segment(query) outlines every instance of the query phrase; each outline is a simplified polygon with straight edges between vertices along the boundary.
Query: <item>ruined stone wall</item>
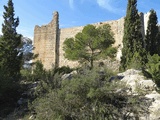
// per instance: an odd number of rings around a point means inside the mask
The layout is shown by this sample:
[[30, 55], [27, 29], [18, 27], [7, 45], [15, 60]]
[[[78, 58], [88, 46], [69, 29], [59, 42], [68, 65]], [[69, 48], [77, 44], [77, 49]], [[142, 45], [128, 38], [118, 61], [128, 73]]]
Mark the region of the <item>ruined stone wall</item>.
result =
[[60, 50], [59, 59], [59, 64], [60, 68], [62, 66], [68, 66], [73, 67], [78, 66], [78, 62], [76, 61], [70, 61], [68, 60], [64, 57], [63, 44], [66, 38], [70, 38], [75, 36], [77, 33], [82, 31], [83, 27], [82, 25], [81, 27], [77, 27], [69, 28], [60, 29], [60, 39], [59, 52]]
[[[40, 26], [35, 26], [34, 35], [34, 44], [35, 48], [34, 53], [36, 54], [38, 53], [39, 55], [38, 60], [41, 60], [44, 66], [44, 68], [49, 69], [50, 69], [54, 66], [58, 67], [59, 66], [67, 66], [73, 67], [78, 66], [78, 62], [74, 61], [75, 62], [67, 60], [64, 56], [63, 45], [63, 44], [66, 38], [70, 38], [75, 36], [78, 32], [81, 32], [84, 26], [69, 28], [67, 28], [59, 29], [59, 20], [58, 12], [55, 12], [52, 21], [47, 25], [43, 26], [39, 27]], [[114, 33], [115, 43], [113, 46], [118, 46], [119, 48], [118, 47], [117, 59], [120, 60], [121, 52], [121, 48], [123, 47], [122, 42], [124, 32], [124, 17], [122, 18], [117, 20], [94, 23], [93, 25], [97, 26], [105, 24], [109, 24], [111, 27], [112, 32]], [[143, 13], [140, 13], [140, 15], [142, 23], [142, 32], [144, 37], [144, 32], [145, 32], [148, 19], [148, 15], [144, 15]]]
[[59, 60], [58, 57], [55, 57], [59, 54], [59, 50], [57, 44], [59, 44], [59, 40], [58, 36], [60, 36], [56, 33], [59, 31], [58, 18], [58, 12], [55, 12], [54, 15], [53, 19], [48, 25], [44, 25], [40, 27], [39, 26], [35, 26], [34, 33], [34, 45], [35, 49], [34, 50], [34, 54], [39, 54], [38, 58], [35, 60], [41, 60], [44, 66], [44, 68], [49, 69], [51, 69], [54, 65], [55, 67], [55, 62], [57, 65]]
[[[63, 42], [64, 42], [66, 38], [70, 38], [75, 36], [78, 32], [81, 32], [84, 26], [80, 26], [82, 27], [78, 27], [68, 28], [60, 29], [60, 53], [59, 58], [60, 56], [59, 66], [67, 66], [67, 65], [71, 67], [74, 67], [78, 65], [78, 64], [75, 60], [74, 62], [72, 61], [67, 60], [64, 56], [63, 46]], [[115, 42], [114, 46], [117, 46], [122, 45], [123, 32], [124, 28], [123, 23], [124, 25], [124, 18], [121, 18], [121, 19], [113, 21], [108, 21], [104, 22], [94, 23], [93, 25], [97, 26], [97, 27], [104, 24], [109, 24], [111, 27], [111, 29], [114, 34]]]

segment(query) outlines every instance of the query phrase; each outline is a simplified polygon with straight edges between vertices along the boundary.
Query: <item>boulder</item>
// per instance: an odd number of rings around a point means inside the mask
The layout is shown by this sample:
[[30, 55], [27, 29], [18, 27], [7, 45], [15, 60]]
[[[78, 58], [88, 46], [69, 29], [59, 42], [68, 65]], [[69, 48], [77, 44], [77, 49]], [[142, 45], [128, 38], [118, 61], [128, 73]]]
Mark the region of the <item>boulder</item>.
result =
[[61, 79], [62, 77], [62, 80], [67, 80], [65, 79], [71, 80], [72, 78], [72, 74], [68, 73], [70, 74], [66, 74], [62, 75]]
[[138, 70], [130, 69], [122, 73], [119, 73], [118, 76], [122, 76], [124, 77], [120, 80], [123, 81], [125, 83], [128, 88], [130, 88], [131, 92], [130, 90], [130, 94], [138, 94], [138, 93], [140, 90], [146, 92], [146, 93], [151, 92], [157, 89], [157, 87], [155, 83], [151, 80], [149, 80], [145, 78], [140, 70]]
[[150, 111], [149, 118], [152, 120], [160, 120], [160, 94], [158, 92], [154, 91], [151, 93], [144, 96], [153, 100], [153, 101], [150, 107], [149, 108], [149, 113]]
[[[119, 73], [118, 76], [122, 76], [124, 77], [120, 80], [123, 82], [124, 82], [125, 86], [131, 89], [130, 90], [129, 92], [128, 90], [128, 94], [136, 95], [141, 94], [143, 90], [144, 96], [147, 99], [149, 99], [148, 102], [151, 101], [151, 103], [148, 107], [148, 113], [150, 114], [145, 114], [141, 116], [140, 116], [139, 120], [160, 120], [160, 94], [157, 92], [155, 91], [158, 89], [156, 85], [153, 81], [154, 80], [148, 79], [145, 78], [140, 70], [138, 70], [130, 69], [122, 73]], [[141, 90], [141, 93], [140, 92]]]
[[73, 71], [70, 73], [62, 75], [61, 79], [62, 77], [62, 80], [67, 80], [65, 79], [71, 80], [74, 74], [75, 76], [77, 73], [77, 71]]
[[155, 83], [151, 80], [141, 80], [139, 81], [139, 85], [143, 90], [154, 91], [155, 91], [157, 87]]

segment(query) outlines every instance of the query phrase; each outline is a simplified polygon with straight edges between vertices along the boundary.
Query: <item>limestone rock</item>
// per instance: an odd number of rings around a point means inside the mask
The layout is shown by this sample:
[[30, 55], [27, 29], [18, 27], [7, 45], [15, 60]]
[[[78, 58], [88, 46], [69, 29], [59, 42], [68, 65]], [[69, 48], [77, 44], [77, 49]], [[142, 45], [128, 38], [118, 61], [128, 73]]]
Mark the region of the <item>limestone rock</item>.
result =
[[77, 74], [77, 71], [73, 71], [70, 73], [62, 75], [61, 79], [62, 77], [62, 80], [67, 80], [65, 79], [71, 80], [73, 76], [73, 75]]
[[122, 73], [119, 73], [118, 76], [124, 76], [122, 80], [120, 81], [122, 81], [127, 84], [125, 85], [130, 88], [131, 92], [130, 90], [130, 94], [138, 94], [138, 92], [143, 91], [143, 92], [147, 92], [148, 93], [153, 91], [157, 89], [157, 87], [155, 83], [151, 80], [146, 79], [142, 74], [140, 70], [138, 70], [130, 69]]
[[125, 76], [120, 80], [123, 81], [126, 85], [127, 87], [131, 88], [131, 91], [129, 91], [129, 95], [130, 94], [136, 95], [139, 94], [140, 91], [138, 90], [144, 91], [142, 92], [146, 94], [144, 96], [151, 101], [152, 101], [151, 104], [148, 109], [149, 109], [149, 114], [141, 116], [140, 117], [139, 119], [142, 120], [160, 120], [160, 94], [157, 92], [155, 91], [158, 89], [156, 85], [151, 79], [149, 80], [145, 78], [142, 74], [140, 70], [139, 70], [130, 69], [122, 73], [119, 73], [118, 76]]
[[160, 94], [158, 92], [154, 91], [150, 94], [146, 94], [148, 95], [144, 96], [153, 100], [152, 104], [149, 108], [150, 115], [148, 116], [152, 119], [150, 120], [159, 120], [160, 118]]

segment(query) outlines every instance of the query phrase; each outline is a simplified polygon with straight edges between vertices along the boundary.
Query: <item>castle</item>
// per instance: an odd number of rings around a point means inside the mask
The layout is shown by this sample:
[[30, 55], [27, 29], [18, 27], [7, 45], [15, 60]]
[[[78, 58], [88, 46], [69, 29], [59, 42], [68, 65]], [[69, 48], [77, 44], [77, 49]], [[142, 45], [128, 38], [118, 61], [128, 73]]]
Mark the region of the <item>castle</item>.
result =
[[[63, 42], [64, 42], [66, 38], [70, 38], [75, 36], [78, 32], [81, 32], [84, 26], [68, 28], [59, 29], [59, 16], [58, 12], [54, 12], [53, 17], [53, 18], [49, 24], [41, 26], [41, 27], [36, 25], [34, 31], [34, 45], [35, 49], [34, 50], [34, 54], [39, 54], [38, 58], [37, 59], [42, 61], [43, 64], [45, 69], [50, 69], [54, 67], [52, 66], [56, 67], [67, 66], [74, 67], [78, 65], [78, 62], [76, 61], [71, 61], [67, 60], [64, 56], [63, 46]], [[124, 17], [117, 20], [102, 22], [97, 23], [93, 24], [93, 25], [97, 26], [105, 24], [109, 24], [114, 35], [115, 42], [113, 46], [122, 46], [123, 33], [124, 29]], [[147, 28], [147, 24], [149, 16], [149, 13], [146, 14], [140, 13], [140, 16], [142, 25], [141, 29], [143, 37], [144, 36]], [[119, 50], [118, 52], [117, 59], [120, 60], [120, 55], [121, 51]]]

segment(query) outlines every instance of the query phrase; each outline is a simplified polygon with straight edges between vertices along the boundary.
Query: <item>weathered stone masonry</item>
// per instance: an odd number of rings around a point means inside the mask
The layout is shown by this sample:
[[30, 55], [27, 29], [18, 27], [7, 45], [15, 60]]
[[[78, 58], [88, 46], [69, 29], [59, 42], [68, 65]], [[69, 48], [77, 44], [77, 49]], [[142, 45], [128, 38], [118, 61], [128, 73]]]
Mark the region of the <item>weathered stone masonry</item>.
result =
[[38, 59], [41, 60], [44, 66], [44, 68], [49, 69], [56, 65], [57, 66], [59, 66], [59, 40], [60, 42], [59, 35], [59, 20], [58, 22], [59, 17], [58, 12], [55, 12], [52, 20], [48, 25], [40, 26], [42, 27], [36, 26], [35, 25], [34, 34], [34, 48], [35, 46], [34, 52], [35, 54], [39, 54]]
[[[63, 42], [64, 42], [66, 38], [74, 37], [78, 32], [81, 32], [84, 26], [70, 28], [66, 28], [60, 29], [59, 26], [59, 16], [58, 12], [54, 12], [52, 21], [48, 24], [40, 27], [36, 25], [34, 31], [34, 46], [35, 48], [34, 53], [39, 55], [37, 59], [42, 61], [44, 68], [49, 69], [50, 69], [54, 66], [58, 67], [59, 66], [67, 66], [74, 67], [78, 65], [78, 64], [75, 60], [75, 62], [67, 60], [64, 56], [63, 46]], [[111, 29], [114, 34], [115, 42], [114, 46], [122, 46], [123, 33], [124, 27], [124, 18], [119, 18], [121, 19], [111, 21], [101, 22], [93, 24], [93, 25], [98, 26], [104, 24], [109, 24], [111, 27]], [[148, 13], [147, 16], [142, 13], [139, 15], [141, 16], [142, 26], [142, 33], [144, 36], [147, 27], [146, 26], [146, 19], [148, 22]], [[117, 55], [118, 57], [121, 55]]]

